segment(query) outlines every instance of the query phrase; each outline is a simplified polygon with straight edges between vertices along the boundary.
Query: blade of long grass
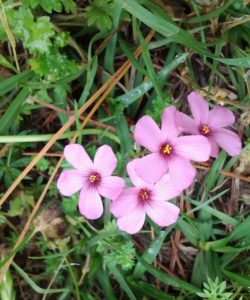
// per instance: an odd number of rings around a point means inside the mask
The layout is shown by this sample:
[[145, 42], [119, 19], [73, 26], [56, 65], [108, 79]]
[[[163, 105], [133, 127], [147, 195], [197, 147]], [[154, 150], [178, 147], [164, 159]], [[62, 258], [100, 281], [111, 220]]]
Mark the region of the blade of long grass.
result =
[[25, 281], [33, 290], [39, 294], [43, 294], [60, 293], [64, 292], [68, 289], [44, 289], [40, 287], [29, 277], [27, 273], [26, 273], [14, 262], [12, 262], [12, 264], [13, 266], [20, 275]]
[[[44, 142], [48, 141], [52, 138], [53, 138], [54, 134], [42, 134], [38, 135], [14, 135], [0, 136], [0, 144], [3, 143], [19, 143], [38, 142]], [[119, 144], [120, 142], [119, 137], [118, 137], [112, 133], [111, 134], [108, 130], [96, 129], [82, 129], [84, 130], [74, 131], [70, 131], [63, 134], [58, 138], [58, 140], [71, 138], [77, 134], [77, 133], [83, 135], [97, 135], [104, 136], [110, 139]]]
[[29, 91], [27, 87], [24, 87], [16, 97], [11, 104], [6, 110], [4, 114], [0, 119], [0, 134], [6, 134], [15, 121], [16, 118], [20, 110], [23, 103], [28, 96], [29, 95]]
[[[125, 94], [119, 97], [118, 96], [118, 100], [122, 102], [126, 107], [128, 106], [142, 96], [153, 87], [153, 84], [151, 80], [147, 81], [148, 82], [143, 83], [137, 87]], [[168, 65], [164, 67], [161, 71], [157, 73], [157, 81], [161, 81], [165, 80], [167, 75], [172, 71], [179, 65], [185, 61], [189, 54], [185, 53], [178, 56]]]
[[183, 289], [192, 293], [196, 294], [197, 292], [201, 292], [201, 290], [195, 286], [180, 279], [169, 275], [161, 271], [146, 263], [145, 260], [144, 260], [138, 256], [137, 258], [145, 268], [147, 272], [148, 272], [160, 281], [168, 285], [170, 285], [177, 288]]
[[19, 84], [28, 80], [30, 79], [33, 74], [33, 72], [31, 71], [24, 71], [7, 79], [2, 81], [0, 84], [0, 96], [2, 96], [15, 89], [18, 85]]
[[250, 277], [245, 276], [243, 275], [237, 274], [228, 270], [222, 270], [222, 273], [229, 279], [235, 282], [236, 280], [241, 286], [249, 288], [250, 286]]
[[[156, 237], [143, 254], [142, 257], [148, 264], [151, 264], [157, 256], [160, 250], [165, 239], [169, 233], [172, 229], [172, 226], [164, 231], [161, 231], [158, 237]], [[146, 269], [142, 265], [139, 261], [135, 267], [133, 274], [133, 277], [138, 278], [144, 273]]]
[[225, 2], [225, 4], [214, 10], [204, 15], [195, 17], [191, 19], [188, 20], [187, 23], [198, 23], [210, 20], [217, 17], [223, 13], [226, 9], [238, 1], [236, 0], [229, 0]]
[[116, 279], [120, 286], [125, 292], [129, 298], [131, 300], [137, 300], [134, 294], [130, 288], [128, 284], [124, 278], [121, 272], [113, 265], [109, 265], [108, 267], [110, 271], [114, 276], [115, 280]]
[[174, 300], [175, 298], [171, 296], [164, 291], [162, 291], [157, 288], [153, 285], [145, 282], [143, 281], [132, 281], [130, 282], [133, 287], [140, 292], [142, 298], [145, 295], [149, 297], [149, 299], [166, 300]]

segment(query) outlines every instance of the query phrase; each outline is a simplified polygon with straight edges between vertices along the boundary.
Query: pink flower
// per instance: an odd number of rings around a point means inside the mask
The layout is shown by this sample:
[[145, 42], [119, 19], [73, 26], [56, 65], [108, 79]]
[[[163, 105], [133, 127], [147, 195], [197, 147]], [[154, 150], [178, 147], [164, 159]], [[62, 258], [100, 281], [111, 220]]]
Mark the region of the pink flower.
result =
[[193, 181], [195, 174], [195, 168], [191, 165], [190, 160], [199, 161], [204, 161], [208, 160], [210, 152], [210, 145], [205, 137], [200, 135], [192, 136], [184, 136], [178, 137], [179, 132], [175, 122], [176, 108], [172, 106], [163, 111], [161, 130], [154, 121], [148, 116], [142, 117], [137, 123], [135, 128], [134, 137], [138, 144], [145, 147], [152, 153], [144, 157], [138, 161], [135, 167], [136, 172], [146, 181], [152, 183], [159, 181], [162, 176], [169, 170], [170, 177], [179, 190], [187, 188]]
[[194, 119], [188, 116], [183, 113], [178, 112], [176, 120], [180, 130], [184, 132], [190, 133], [195, 135], [200, 134], [207, 138], [211, 146], [211, 151], [210, 156], [217, 157], [219, 152], [219, 146], [226, 151], [229, 155], [234, 156], [239, 154], [242, 148], [241, 141], [238, 135], [227, 129], [223, 128], [233, 124], [235, 121], [235, 117], [231, 111], [220, 106], [216, 106], [211, 110], [209, 112], [209, 107], [207, 103], [203, 97], [196, 92], [192, 92], [188, 97], [188, 101]]
[[137, 233], [142, 228], [145, 221], [146, 214], [158, 225], [163, 227], [168, 226], [176, 222], [179, 214], [179, 208], [166, 200], [172, 199], [182, 193], [178, 190], [177, 190], [170, 180], [168, 175], [163, 176], [159, 182], [155, 184], [151, 184], [142, 180], [135, 172], [135, 166], [139, 159], [137, 159], [127, 164], [127, 171], [132, 183], [136, 187], [126, 188], [123, 191], [117, 199], [111, 203], [110, 210], [118, 219], [117, 224], [120, 229], [131, 234]]
[[111, 200], [115, 200], [123, 190], [124, 186], [124, 181], [122, 178], [115, 176], [111, 176], [117, 164], [117, 160], [111, 148], [106, 145], [101, 146], [97, 151], [93, 163], [84, 148], [78, 144], [70, 144], [65, 147], [64, 152], [65, 159], [76, 169], [63, 171], [60, 175], [57, 182], [57, 187], [62, 194], [66, 196], [70, 196], [79, 191], [80, 191], [79, 206], [80, 213], [88, 219], [98, 219], [103, 213], [103, 206], [100, 195]]

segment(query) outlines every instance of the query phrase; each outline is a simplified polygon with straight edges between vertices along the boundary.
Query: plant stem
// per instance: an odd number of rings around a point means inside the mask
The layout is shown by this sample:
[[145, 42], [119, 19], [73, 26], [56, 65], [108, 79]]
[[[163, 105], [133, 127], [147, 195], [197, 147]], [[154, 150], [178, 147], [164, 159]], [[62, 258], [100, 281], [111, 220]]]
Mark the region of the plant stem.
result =
[[[35, 135], [16, 135], [0, 136], [0, 143], [20, 143], [35, 142], [39, 142], [48, 141], [55, 135], [53, 134], [40, 134]], [[119, 138], [115, 135], [112, 133], [105, 130], [99, 129], [84, 129], [79, 131], [80, 134], [85, 135], [101, 135], [111, 139], [112, 140], [119, 144], [120, 142]], [[65, 139], [73, 137], [76, 133], [78, 131], [71, 131], [63, 134], [60, 138], [61, 139]]]

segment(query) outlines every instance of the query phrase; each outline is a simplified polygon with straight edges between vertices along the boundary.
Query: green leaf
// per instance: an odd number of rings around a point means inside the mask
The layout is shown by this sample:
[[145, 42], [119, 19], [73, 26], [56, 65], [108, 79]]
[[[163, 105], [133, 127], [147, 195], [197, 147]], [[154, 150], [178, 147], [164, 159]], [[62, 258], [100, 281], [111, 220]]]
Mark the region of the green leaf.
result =
[[225, 2], [225, 4], [214, 10], [204, 15], [195, 17], [187, 21], [187, 23], [198, 23], [210, 20], [217, 17], [225, 11], [228, 7], [232, 5], [236, 2], [238, 2], [238, 0], [229, 0]]
[[132, 141], [126, 120], [124, 115], [123, 114], [119, 114], [119, 115], [115, 117], [114, 124], [117, 131], [117, 135], [120, 141], [121, 148], [121, 158], [122, 162], [121, 167], [122, 169], [118, 171], [122, 174], [130, 158], [130, 154], [132, 146]]
[[112, 18], [114, 10], [114, 8], [113, 1], [109, 0], [93, 0], [90, 5], [85, 8], [85, 13], [87, 20], [87, 25], [90, 26], [95, 26], [100, 30], [102, 31], [107, 29], [111, 29], [112, 25]]
[[29, 60], [29, 62], [33, 71], [46, 79], [51, 82], [54, 82], [77, 73], [78, 67], [75, 61], [69, 59], [65, 54], [61, 54], [57, 47], [50, 47], [46, 53], [39, 54], [34, 58]]
[[4, 277], [1, 283], [0, 284], [0, 299], [13, 300], [15, 300], [16, 299], [14, 286], [12, 277], [10, 271], [7, 271], [7, 272]]
[[[249, 231], [250, 225], [250, 216], [248, 217], [234, 229], [235, 230], [231, 232], [228, 237], [230, 241], [235, 241], [242, 240], [242, 243], [246, 242], [250, 240], [250, 229]], [[242, 246], [244, 246], [243, 244]]]
[[0, 96], [2, 96], [6, 94], [11, 91], [16, 89], [18, 85], [29, 80], [32, 74], [35, 74], [31, 71], [24, 71], [7, 79], [0, 82]]
[[164, 272], [159, 270], [148, 264], [142, 259], [143, 258], [137, 257], [140, 263], [144, 266], [147, 271], [157, 279], [165, 284], [170, 285], [177, 288], [182, 289], [183, 289], [192, 293], [196, 294], [197, 292], [201, 292], [201, 290], [195, 286], [180, 279], [169, 275]]
[[250, 286], [250, 277], [245, 276], [243, 275], [237, 274], [228, 270], [222, 270], [222, 273], [229, 279], [235, 282], [236, 280], [241, 286], [249, 288]]
[[[127, 107], [128, 106], [142, 96], [153, 87], [153, 83], [150, 80], [140, 85], [134, 89], [123, 95], [117, 98], [120, 101]], [[177, 67], [177, 66], [185, 61], [188, 55], [187, 53], [178, 56], [168, 65], [163, 68], [158, 74], [157, 72], [157, 81], [161, 81], [166, 80], [166, 76]]]
[[121, 289], [123, 289], [125, 293], [126, 293], [130, 300], [137, 300], [134, 294], [127, 283], [122, 274], [114, 265], [110, 264], [108, 267], [110, 271], [119, 284]]
[[15, 72], [16, 73], [17, 73], [17, 69], [5, 58], [3, 54], [0, 53], [0, 65], [1, 65]]
[[143, 296], [145, 295], [149, 297], [148, 299], [167, 300], [174, 300], [175, 298], [169, 295], [164, 291], [159, 290], [159, 289], [152, 285], [143, 281], [130, 281], [131, 285], [133, 285], [134, 289], [138, 290]]
[[195, 246], [197, 246], [200, 238], [200, 233], [198, 229], [195, 225], [196, 224], [190, 224], [191, 222], [191, 220], [187, 219], [190, 223], [189, 223], [182, 218], [179, 218], [178, 223], [177, 221], [177, 226], [188, 240], [190, 242]]
[[72, 0], [42, 0], [44, 1], [36, 0], [24, 0], [24, 5], [27, 7], [35, 8], [39, 6], [41, 6], [46, 12], [51, 13], [53, 12], [51, 11], [62, 12], [63, 5], [67, 13], [70, 12], [75, 13], [76, 9], [76, 3]]
[[[226, 214], [221, 212], [214, 208], [210, 207], [206, 205], [207, 206], [203, 206], [203, 210], [211, 214], [219, 219], [224, 222], [233, 226], [235, 226], [239, 224], [239, 221], [232, 217]], [[186, 200], [195, 205], [196, 206], [200, 206], [200, 202], [197, 201], [190, 198], [186, 196], [184, 196], [185, 200]]]
[[226, 152], [222, 151], [221, 151], [218, 157], [214, 162], [204, 181], [204, 185], [206, 189], [206, 192], [209, 193], [214, 186], [220, 174], [220, 172], [219, 172], [223, 166], [227, 156]]
[[29, 94], [29, 92], [28, 88], [24, 87], [20, 92], [11, 104], [7, 109], [3, 115], [0, 120], [0, 133], [2, 134], [6, 134], [10, 128], [15, 122], [15, 120], [19, 112], [24, 101], [25, 101]]
[[30, 10], [21, 7], [16, 13], [12, 22], [12, 29], [16, 37], [21, 39], [24, 45], [28, 50], [31, 54], [40, 53], [45, 53], [50, 49], [48, 48], [52, 45], [51, 41], [51, 37], [53, 37], [55, 33], [51, 22], [49, 17], [45, 16], [39, 17], [35, 22], [33, 15]]
[[100, 269], [96, 274], [97, 279], [101, 285], [103, 289], [103, 293], [105, 294], [105, 299], [112, 300], [116, 300], [116, 298], [114, 294], [113, 287], [110, 282], [108, 274]]
[[[142, 257], [143, 260], [149, 264], [150, 264], [154, 261], [158, 254], [161, 249], [163, 243], [166, 237], [172, 229], [171, 225], [169, 228], [164, 231], [161, 231], [158, 237], [156, 237], [143, 254]], [[133, 277], [138, 278], [145, 272], [145, 269], [140, 262], [138, 262], [135, 268], [133, 275]]]
[[66, 291], [69, 289], [44, 289], [40, 287], [29, 277], [27, 273], [25, 273], [13, 260], [12, 265], [15, 269], [25, 281], [33, 290], [39, 294], [61, 293]]
[[153, 65], [148, 47], [146, 43], [145, 42], [144, 38], [139, 30], [137, 30], [137, 33], [139, 37], [140, 45], [141, 43], [142, 55], [143, 59], [148, 72], [148, 75], [153, 84], [155, 90], [158, 97], [163, 101], [163, 98], [162, 91], [159, 84]]

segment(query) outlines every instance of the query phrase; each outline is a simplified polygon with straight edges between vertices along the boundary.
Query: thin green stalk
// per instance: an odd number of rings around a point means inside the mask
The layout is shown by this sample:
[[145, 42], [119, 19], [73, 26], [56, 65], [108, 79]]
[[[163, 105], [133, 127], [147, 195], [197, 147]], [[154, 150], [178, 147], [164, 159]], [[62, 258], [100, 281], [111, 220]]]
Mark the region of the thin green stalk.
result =
[[73, 284], [75, 288], [75, 295], [77, 300], [81, 300], [81, 298], [79, 288], [77, 283], [77, 279], [75, 274], [73, 270], [67, 257], [65, 257], [66, 263], [68, 267], [73, 283]]
[[[39, 142], [48, 141], [53, 138], [54, 134], [40, 134], [35, 135], [12, 135], [0, 136], [0, 143], [20, 143], [35, 142]], [[59, 139], [64, 139], [71, 138], [78, 132], [83, 135], [101, 135], [111, 139], [112, 140], [119, 144], [120, 142], [119, 138], [115, 135], [113, 133], [106, 131], [108, 130], [96, 129], [82, 129], [84, 130], [76, 131], [70, 131], [63, 134]]]

